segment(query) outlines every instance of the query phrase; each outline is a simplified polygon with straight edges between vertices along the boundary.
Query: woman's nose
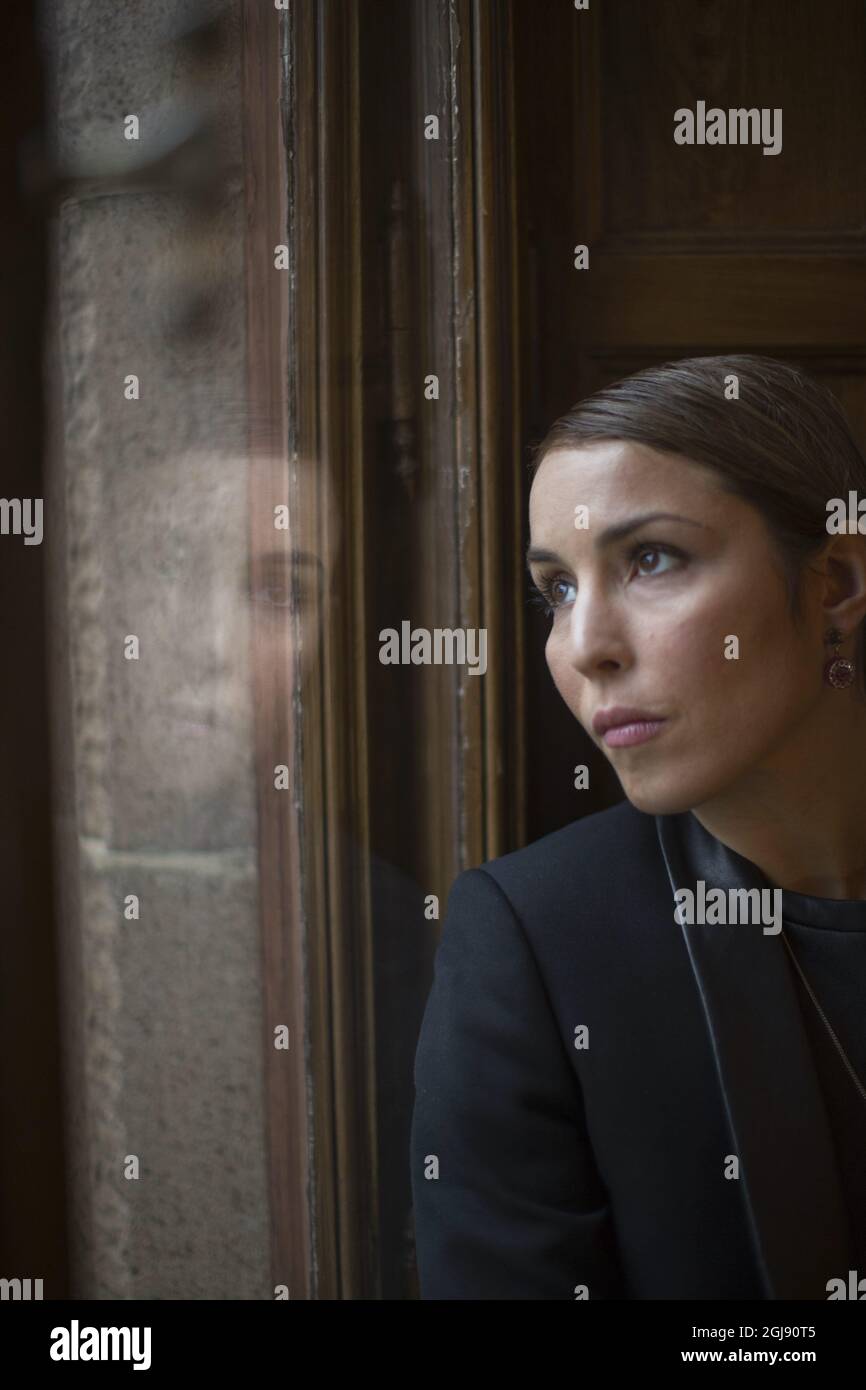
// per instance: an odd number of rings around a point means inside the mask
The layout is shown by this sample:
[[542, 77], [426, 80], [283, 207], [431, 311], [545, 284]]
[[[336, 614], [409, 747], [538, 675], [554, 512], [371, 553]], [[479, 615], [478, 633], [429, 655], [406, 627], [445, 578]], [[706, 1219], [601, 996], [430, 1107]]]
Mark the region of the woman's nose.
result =
[[627, 645], [621, 623], [613, 606], [590, 593], [585, 593], [576, 599], [569, 615], [565, 639], [569, 661], [582, 674], [587, 676], [599, 669], [609, 669], [627, 664]]

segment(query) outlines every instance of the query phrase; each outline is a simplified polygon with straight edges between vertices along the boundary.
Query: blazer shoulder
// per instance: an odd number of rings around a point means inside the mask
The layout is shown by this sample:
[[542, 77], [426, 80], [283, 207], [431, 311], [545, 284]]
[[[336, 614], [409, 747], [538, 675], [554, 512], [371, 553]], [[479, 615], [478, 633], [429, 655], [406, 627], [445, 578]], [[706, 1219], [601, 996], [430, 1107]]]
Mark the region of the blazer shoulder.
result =
[[654, 816], [638, 810], [625, 799], [610, 808], [583, 817], [519, 849], [485, 862], [478, 867], [493, 878], [518, 912], [533, 915], [552, 907], [560, 908], [573, 900], [586, 902], [602, 892], [609, 893], [612, 883], [627, 877], [633, 888], [636, 880], [649, 880], [657, 877], [661, 858]]

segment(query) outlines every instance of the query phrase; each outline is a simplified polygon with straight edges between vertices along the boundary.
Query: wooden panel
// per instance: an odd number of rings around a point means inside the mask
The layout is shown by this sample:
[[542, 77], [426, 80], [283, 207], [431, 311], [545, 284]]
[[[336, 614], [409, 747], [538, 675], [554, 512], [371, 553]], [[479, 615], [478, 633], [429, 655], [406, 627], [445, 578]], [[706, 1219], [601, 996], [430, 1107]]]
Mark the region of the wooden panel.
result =
[[[866, 187], [862, 175], [862, 150], [866, 132], [866, 10], [859, 4], [816, 5], [810, 0], [728, 0], [713, 4], [695, 4], [693, 0], [620, 0], [614, 5], [593, 7], [591, 24], [597, 27], [604, 235], [644, 235], [658, 231], [743, 238], [833, 232], [862, 241], [866, 219]], [[755, 146], [678, 146], [673, 139], [673, 112], [682, 106], [694, 110], [697, 100], [722, 108], [782, 108], [782, 152], [766, 156]]]
[[682, 357], [681, 345], [703, 344], [705, 351], [727, 349], [739, 343], [739, 350], [759, 350], [776, 343], [854, 347], [863, 345], [866, 319], [866, 256], [758, 256], [745, 247], [742, 255], [598, 255], [590, 273], [572, 282], [572, 300], [587, 315], [580, 327], [584, 341], [648, 346], [668, 345]]

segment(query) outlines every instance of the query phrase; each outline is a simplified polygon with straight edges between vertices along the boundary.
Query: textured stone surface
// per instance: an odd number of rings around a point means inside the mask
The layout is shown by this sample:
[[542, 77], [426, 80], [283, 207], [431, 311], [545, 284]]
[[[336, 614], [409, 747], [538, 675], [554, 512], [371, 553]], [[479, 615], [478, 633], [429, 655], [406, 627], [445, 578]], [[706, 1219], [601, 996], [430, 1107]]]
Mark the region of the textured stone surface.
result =
[[[53, 143], [64, 168], [91, 163], [111, 178], [71, 188], [55, 219], [55, 341], [49, 384], [54, 442], [45, 543], [54, 548], [52, 610], [56, 662], [58, 843], [61, 849], [62, 970], [75, 1296], [102, 1298], [271, 1298], [270, 1279], [249, 625], [242, 186], [229, 177], [211, 207], [198, 209], [166, 188], [125, 185], [122, 175], [154, 154], [180, 112], [216, 110], [227, 166], [240, 148], [238, 17], [233, 6], [59, 0], [42, 17], [56, 105]], [[209, 68], [172, 35], [207, 9], [228, 13], [235, 45], [215, 51]], [[146, 116], [139, 145], [125, 149], [117, 124], [130, 110]], [[122, 902], [129, 892], [141, 896], [141, 920], [125, 921]], [[124, 399], [124, 377], [140, 377], [140, 400]], [[142, 1163], [137, 1182], [122, 1176], [127, 1153]], [[139, 638], [139, 660], [124, 660], [124, 638]]]
[[[249, 924], [257, 920], [255, 854], [116, 853], [85, 842], [82, 861], [83, 893], [94, 910], [90, 931], [92, 985], [85, 1043], [92, 1060], [92, 1083], [100, 1088], [100, 1103], [92, 1112], [98, 1126], [89, 1136], [89, 1177], [109, 1259], [96, 1269], [95, 1297], [121, 1296], [135, 1298], [261, 1298], [271, 1296], [267, 1265], [268, 1223], [262, 1130], [261, 1034], [257, 961], [249, 949]], [[122, 904], [129, 893], [140, 898], [140, 920], [125, 920]], [[137, 1181], [124, 1177], [124, 1159], [133, 1153], [141, 1165]], [[108, 1242], [120, 1236], [120, 1251]]]

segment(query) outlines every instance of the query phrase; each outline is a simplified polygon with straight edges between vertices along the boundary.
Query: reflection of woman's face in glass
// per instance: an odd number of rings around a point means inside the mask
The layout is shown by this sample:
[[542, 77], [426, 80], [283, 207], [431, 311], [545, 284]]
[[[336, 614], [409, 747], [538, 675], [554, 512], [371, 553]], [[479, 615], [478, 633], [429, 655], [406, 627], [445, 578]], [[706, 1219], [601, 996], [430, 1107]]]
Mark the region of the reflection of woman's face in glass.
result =
[[[113, 621], [118, 645], [127, 632], [139, 635], [142, 655], [138, 662], [118, 662], [113, 762], [116, 777], [135, 777], [137, 795], [123, 831], [127, 843], [151, 843], [159, 832], [191, 848], [211, 848], [244, 843], [255, 818], [255, 783], [252, 769], [253, 703], [260, 688], [278, 690], [273, 711], [291, 711], [293, 678], [314, 664], [320, 637], [323, 598], [329, 579], [328, 556], [301, 549], [293, 532], [265, 528], [266, 549], [253, 566], [249, 552], [250, 463], [246, 455], [193, 450], [152, 462], [147, 469], [116, 481], [119, 508], [132, 520], [121, 541], [126, 559], [122, 580], [111, 597], [119, 616]], [[269, 519], [275, 499], [267, 491], [258, 504]], [[274, 761], [286, 759], [278, 737]]]
[[[575, 449], [560, 448], [546, 454], [534, 478], [530, 499], [530, 573], [553, 609], [545, 655], [555, 684], [567, 705], [614, 766], [627, 798], [641, 811], [666, 814], [696, 807], [724, 791], [754, 787], [795, 756], [796, 736], [823, 699], [823, 624], [814, 586], [804, 597], [802, 632], [792, 624], [784, 578], [764, 520], [754, 507], [722, 491], [712, 473], [683, 459], [624, 442], [601, 442]], [[632, 746], [611, 746], [593, 728], [593, 717], [616, 704], [665, 718], [656, 735]], [[605, 533], [645, 515], [675, 513], [679, 520], [659, 517], [607, 538]], [[575, 507], [588, 507], [588, 529], [575, 528]], [[739, 659], [726, 659], [732, 635], [739, 639]]]

